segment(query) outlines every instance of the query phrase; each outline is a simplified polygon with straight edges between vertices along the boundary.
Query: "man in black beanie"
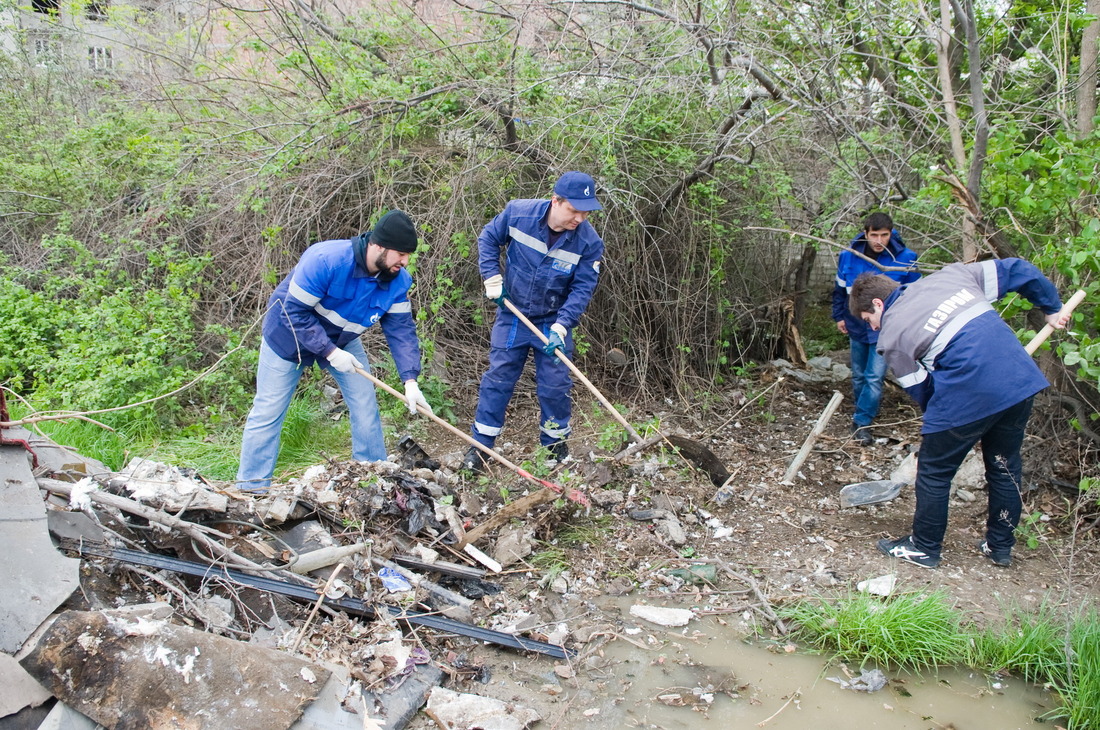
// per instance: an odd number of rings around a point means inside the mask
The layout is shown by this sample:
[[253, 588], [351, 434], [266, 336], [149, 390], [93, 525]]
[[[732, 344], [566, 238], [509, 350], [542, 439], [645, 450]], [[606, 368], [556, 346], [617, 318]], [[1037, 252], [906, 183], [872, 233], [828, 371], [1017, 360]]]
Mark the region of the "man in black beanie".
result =
[[350, 240], [332, 240], [314, 244], [305, 251], [297, 265], [272, 294], [264, 321], [257, 376], [257, 392], [244, 429], [237, 485], [244, 491], [265, 491], [270, 485], [278, 456], [281, 428], [302, 372], [315, 363], [333, 375], [349, 408], [352, 432], [352, 457], [359, 461], [385, 461], [386, 452], [374, 386], [355, 369], [368, 370], [368, 360], [359, 336], [370, 326], [380, 323], [405, 389], [409, 410], [414, 414], [418, 404], [432, 411], [416, 383], [420, 370], [420, 350], [408, 293], [413, 281], [405, 267], [418, 242], [414, 226], [407, 214], [395, 209], [381, 217], [373, 229]]

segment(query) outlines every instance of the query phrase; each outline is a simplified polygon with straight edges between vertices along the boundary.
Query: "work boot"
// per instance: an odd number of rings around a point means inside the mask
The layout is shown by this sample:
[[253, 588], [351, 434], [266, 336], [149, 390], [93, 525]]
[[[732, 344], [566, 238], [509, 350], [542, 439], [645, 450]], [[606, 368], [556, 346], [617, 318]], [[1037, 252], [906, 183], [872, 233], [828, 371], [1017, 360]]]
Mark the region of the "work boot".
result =
[[559, 463], [563, 462], [569, 455], [569, 449], [567, 443], [564, 441], [558, 441], [545, 447], [551, 459], [555, 460]]
[[862, 447], [870, 446], [874, 443], [874, 439], [871, 430], [870, 426], [859, 426], [853, 423], [852, 430], [852, 440], [858, 445]]
[[478, 475], [484, 473], [486, 466], [485, 458], [482, 452], [474, 446], [470, 446], [463, 458], [461, 468], [473, 475]]
[[1011, 567], [1012, 563], [1011, 551], [995, 551], [991, 549], [986, 541], [982, 541], [978, 547], [980, 552], [995, 565], [1001, 567]]

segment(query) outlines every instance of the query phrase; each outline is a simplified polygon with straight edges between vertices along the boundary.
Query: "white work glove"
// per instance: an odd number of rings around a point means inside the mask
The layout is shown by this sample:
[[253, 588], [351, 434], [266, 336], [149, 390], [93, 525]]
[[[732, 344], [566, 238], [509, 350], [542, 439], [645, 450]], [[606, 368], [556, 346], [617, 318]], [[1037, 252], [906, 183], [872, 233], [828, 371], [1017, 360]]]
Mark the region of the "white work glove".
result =
[[503, 280], [502, 275], [498, 274], [489, 278], [484, 281], [485, 293], [487, 298], [493, 300], [499, 299], [503, 293]]
[[556, 322], [548, 328], [553, 332], [557, 333], [562, 341], [565, 342], [567, 338], [568, 334], [567, 328], [563, 325]]
[[363, 364], [348, 352], [339, 348], [337, 348], [325, 357], [338, 372], [350, 374], [355, 372], [356, 368], [363, 369]]
[[416, 405], [421, 405], [430, 413], [434, 416], [434, 412], [423, 395], [415, 379], [410, 379], [405, 382], [405, 393], [409, 410], [413, 414], [417, 413]]

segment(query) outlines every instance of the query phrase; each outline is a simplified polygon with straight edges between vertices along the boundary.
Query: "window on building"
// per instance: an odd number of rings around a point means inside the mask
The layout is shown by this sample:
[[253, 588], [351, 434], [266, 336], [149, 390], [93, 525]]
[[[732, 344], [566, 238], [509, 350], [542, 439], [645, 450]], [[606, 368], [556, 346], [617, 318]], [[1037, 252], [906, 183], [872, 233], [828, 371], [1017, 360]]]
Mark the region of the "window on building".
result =
[[94, 70], [108, 70], [113, 68], [112, 52], [110, 48], [102, 47], [88, 47], [89, 61], [89, 67]]
[[59, 39], [51, 36], [40, 34], [32, 35], [33, 43], [33, 61], [36, 66], [41, 67], [47, 67], [56, 65], [60, 62], [61, 56], [61, 44]]
[[60, 0], [32, 0], [31, 7], [34, 12], [58, 16], [60, 12]]
[[87, 18], [91, 20], [106, 21], [108, 17], [109, 0], [92, 0], [85, 5], [85, 13]]

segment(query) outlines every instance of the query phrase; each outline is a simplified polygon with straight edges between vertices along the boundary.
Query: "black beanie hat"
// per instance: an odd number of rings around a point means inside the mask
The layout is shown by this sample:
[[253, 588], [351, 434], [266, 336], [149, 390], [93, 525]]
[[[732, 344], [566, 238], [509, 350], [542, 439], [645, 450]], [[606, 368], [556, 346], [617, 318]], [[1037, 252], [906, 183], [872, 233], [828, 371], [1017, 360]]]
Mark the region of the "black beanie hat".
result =
[[370, 242], [384, 248], [406, 253], [411, 253], [415, 251], [417, 246], [417, 236], [412, 221], [404, 212], [395, 209], [382, 216], [371, 231]]

